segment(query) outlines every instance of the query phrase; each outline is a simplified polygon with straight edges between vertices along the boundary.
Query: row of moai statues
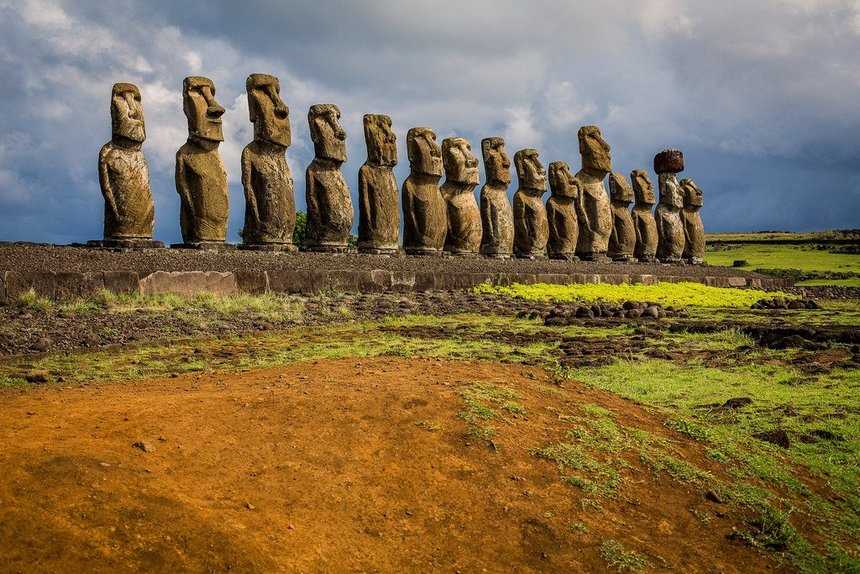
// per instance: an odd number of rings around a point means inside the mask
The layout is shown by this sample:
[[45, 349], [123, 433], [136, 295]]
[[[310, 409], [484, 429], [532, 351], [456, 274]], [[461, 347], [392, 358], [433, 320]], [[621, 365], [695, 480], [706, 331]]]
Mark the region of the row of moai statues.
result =
[[[630, 183], [622, 174], [612, 172], [610, 148], [597, 126], [584, 126], [578, 134], [582, 168], [574, 175], [565, 161], [552, 161], [546, 174], [536, 149], [520, 149], [513, 156], [519, 186], [510, 202], [511, 165], [502, 137], [482, 139], [481, 148], [487, 180], [480, 191], [480, 208], [473, 192], [479, 181], [478, 162], [467, 139], [447, 137], [439, 148], [432, 128], [412, 127], [406, 135], [410, 172], [402, 187], [403, 249], [407, 254], [537, 258], [702, 263], [705, 236], [700, 215], [702, 192], [691, 179], [677, 180], [676, 174], [683, 170], [683, 156], [679, 150], [665, 150], [655, 156], [654, 167], [659, 179], [660, 200], [655, 212], [653, 187], [645, 170], [633, 170]], [[241, 249], [294, 251], [293, 232], [296, 221], [293, 182], [285, 154], [292, 141], [289, 111], [281, 96], [277, 77], [253, 73], [246, 81], [250, 120], [254, 126], [254, 140], [243, 149], [241, 163], [246, 205]], [[176, 153], [175, 185], [181, 201], [180, 220], [183, 243], [176, 247], [203, 248], [225, 246], [229, 210], [227, 176], [217, 148], [224, 139], [221, 118], [225, 111], [216, 101], [213, 81], [194, 75], [183, 80], [183, 107], [188, 123], [188, 140]], [[114, 84], [111, 104], [112, 138], [99, 153], [99, 177], [105, 201], [104, 240], [90, 243], [113, 247], [157, 246], [153, 240], [154, 208], [146, 163], [141, 150], [145, 132], [140, 92], [132, 83]], [[304, 248], [311, 251], [346, 252], [354, 216], [350, 189], [340, 170], [346, 158], [346, 136], [336, 104], [311, 105], [308, 118], [315, 156], [306, 171], [307, 228]], [[363, 119], [368, 158], [359, 171], [359, 253], [393, 254], [400, 253], [400, 207], [394, 168], [398, 161], [395, 135], [389, 116], [369, 113]], [[551, 196], [544, 205], [548, 179]], [[609, 175], [609, 195], [603, 183]]]

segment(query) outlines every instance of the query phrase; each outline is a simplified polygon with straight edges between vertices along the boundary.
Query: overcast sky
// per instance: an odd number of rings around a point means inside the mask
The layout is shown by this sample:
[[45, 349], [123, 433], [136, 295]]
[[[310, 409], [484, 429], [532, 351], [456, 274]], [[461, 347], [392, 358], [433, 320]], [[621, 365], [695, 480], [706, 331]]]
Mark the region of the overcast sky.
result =
[[709, 230], [814, 229], [860, 226], [860, 0], [586, 0], [320, 1], [110, 0], [0, 0], [0, 240], [71, 242], [101, 237], [103, 204], [97, 177], [97, 151], [110, 137], [110, 85], [127, 80], [141, 87], [147, 127], [146, 153], [156, 205], [156, 237], [171, 242], [179, 239], [178, 198], [173, 184], [174, 156], [187, 134], [181, 99], [182, 78], [201, 74], [215, 80], [218, 101], [225, 107], [223, 154], [231, 190], [230, 240], [237, 241], [244, 209], [238, 156], [252, 136], [243, 84], [249, 73], [277, 74], [293, 121], [293, 145], [288, 151], [299, 209], [304, 209], [304, 170], [314, 155], [306, 118], [310, 104], [335, 102], [342, 110], [350, 154], [343, 171], [354, 192], [366, 153], [360, 119], [365, 112], [390, 114], [400, 146], [399, 182], [408, 174], [404, 134], [411, 126], [433, 126], [440, 139], [453, 135], [465, 136], [479, 155], [481, 137], [502, 135], [511, 154], [523, 147], [539, 148], [543, 163], [562, 159], [578, 170], [577, 128], [588, 123], [599, 125], [612, 148], [614, 170], [627, 174], [636, 167], [651, 170], [654, 153], [668, 146], [685, 152], [688, 177], [694, 178], [705, 192], [704, 221]]

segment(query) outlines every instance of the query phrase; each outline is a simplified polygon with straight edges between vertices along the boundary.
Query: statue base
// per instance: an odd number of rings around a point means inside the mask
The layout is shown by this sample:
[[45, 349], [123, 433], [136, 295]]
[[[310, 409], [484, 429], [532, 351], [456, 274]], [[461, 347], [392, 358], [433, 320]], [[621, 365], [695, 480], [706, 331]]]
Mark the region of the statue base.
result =
[[624, 255], [618, 254], [620, 255], [614, 255], [610, 256], [611, 260], [614, 262], [627, 263], [631, 263], [637, 260], [631, 255]]
[[680, 265], [684, 265], [685, 263], [683, 259], [679, 258], [662, 258], [658, 261], [663, 264]]
[[571, 262], [575, 262], [581, 260], [575, 254], [569, 253], [549, 253], [549, 259], [554, 260], [564, 261]]
[[512, 259], [512, 253], [506, 252], [488, 251], [482, 250], [480, 254], [484, 257], [492, 259]]
[[462, 258], [475, 258], [479, 257], [479, 253], [472, 251], [445, 251], [446, 256]]
[[704, 263], [704, 259], [696, 257], [692, 257], [684, 260], [683, 259], [684, 263], [691, 265], [703, 265]]
[[312, 245], [305, 245], [302, 250], [304, 251], [311, 252], [335, 254], [345, 254], [353, 250], [346, 244], [314, 244]]
[[588, 253], [586, 254], [580, 254], [579, 256], [580, 260], [589, 262], [606, 263], [610, 262], [612, 260], [604, 253]]
[[547, 256], [543, 254], [516, 253], [515, 256], [517, 259], [536, 260], [546, 260]]
[[238, 250], [259, 251], [293, 253], [298, 251], [298, 247], [293, 244], [281, 244], [277, 243], [257, 244], [244, 244], [244, 243], [237, 246]]
[[442, 257], [444, 253], [443, 250], [434, 248], [410, 247], [405, 248], [405, 253], [410, 256], [435, 257]]
[[396, 256], [401, 254], [401, 251], [399, 247], [380, 247], [369, 244], [360, 244], [358, 246], [358, 252], [362, 254], [385, 256]]
[[656, 257], [652, 255], [650, 256], [642, 256], [638, 258], [638, 262], [641, 263], [657, 263], [658, 261]]
[[199, 242], [190, 242], [173, 244], [169, 245], [171, 249], [203, 250], [215, 251], [231, 251], [236, 249], [236, 244], [229, 244], [225, 242], [211, 241], [201, 241]]
[[128, 239], [113, 239], [93, 240], [86, 242], [86, 247], [90, 248], [111, 249], [157, 249], [166, 248], [163, 242], [150, 239]]

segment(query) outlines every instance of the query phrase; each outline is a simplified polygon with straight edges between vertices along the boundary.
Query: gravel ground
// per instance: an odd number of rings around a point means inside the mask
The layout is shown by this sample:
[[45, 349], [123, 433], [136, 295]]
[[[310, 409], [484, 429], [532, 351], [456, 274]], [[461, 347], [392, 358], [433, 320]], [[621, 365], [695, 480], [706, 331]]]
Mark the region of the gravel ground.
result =
[[100, 271], [134, 271], [143, 274], [159, 271], [196, 271], [281, 270], [287, 268], [293, 270], [369, 270], [376, 269], [405, 272], [425, 271], [501, 273], [508, 272], [539, 273], [610, 273], [705, 276], [761, 276], [753, 273], [727, 267], [709, 266], [684, 266], [656, 264], [635, 264], [551, 261], [501, 260], [481, 258], [435, 257], [388, 257], [354, 254], [336, 255], [313, 253], [292, 254], [244, 251], [213, 252], [170, 249], [151, 249], [135, 251], [115, 251], [65, 246], [0, 244], [0, 271], [38, 271], [77, 272]]

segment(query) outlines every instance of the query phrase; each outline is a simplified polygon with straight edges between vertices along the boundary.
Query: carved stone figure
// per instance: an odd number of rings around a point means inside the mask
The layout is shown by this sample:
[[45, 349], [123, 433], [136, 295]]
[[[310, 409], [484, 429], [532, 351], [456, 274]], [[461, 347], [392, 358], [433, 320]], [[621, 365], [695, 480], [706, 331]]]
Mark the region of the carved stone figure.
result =
[[481, 254], [488, 257], [499, 258], [507, 258], [512, 255], [514, 234], [513, 210], [508, 197], [508, 188], [511, 182], [510, 166], [511, 162], [506, 152], [504, 140], [499, 137], [484, 138], [481, 143], [486, 178], [486, 182], [480, 192], [480, 204], [482, 225]]
[[656, 257], [658, 242], [658, 235], [656, 222], [652, 210], [656, 201], [652, 184], [645, 170], [635, 170], [630, 173], [635, 199], [634, 207], [631, 214], [636, 234], [636, 245], [634, 253], [639, 262], [652, 263], [656, 261]]
[[111, 111], [112, 138], [100, 149], [98, 167], [100, 184], [105, 203], [104, 218], [104, 240], [88, 242], [92, 246], [119, 247], [161, 247], [161, 242], [152, 241], [154, 222], [154, 204], [150, 187], [147, 163], [141, 149], [146, 136], [140, 90], [132, 83], [116, 83], [112, 89], [110, 113]]
[[630, 211], [630, 205], [633, 201], [633, 190], [623, 174], [614, 172], [609, 175], [610, 196], [613, 225], [608, 248], [608, 256], [615, 261], [621, 261], [628, 262], [633, 260], [636, 241], [636, 234]]
[[293, 181], [285, 153], [291, 142], [291, 131], [288, 106], [280, 98], [280, 86], [278, 78], [265, 74], [252, 74], [247, 78], [246, 83], [250, 120], [254, 126], [254, 140], [245, 147], [241, 155], [242, 180], [246, 201], [244, 227], [242, 234], [244, 242], [243, 248], [291, 251], [297, 250], [292, 238], [296, 220]]
[[529, 148], [515, 152], [514, 162], [518, 179], [518, 189], [514, 196], [513, 204], [515, 233], [514, 248], [516, 257], [531, 259], [545, 258], [548, 238], [548, 225], [546, 209], [541, 197], [546, 191], [546, 175], [537, 150]]
[[482, 233], [480, 212], [474, 194], [474, 189], [478, 182], [478, 162], [471, 150], [471, 146], [466, 139], [457, 137], [443, 139], [442, 148], [442, 159], [446, 178], [440, 189], [447, 206], [447, 216], [448, 226], [444, 250], [452, 255], [465, 256], [477, 256], [480, 247]]
[[684, 169], [683, 154], [678, 150], [667, 149], [657, 154], [654, 159], [654, 168], [658, 176], [658, 182], [660, 194], [659, 203], [655, 211], [655, 217], [658, 233], [658, 243], [657, 258], [663, 263], [680, 263], [683, 255], [685, 244], [684, 228], [680, 213], [683, 206], [683, 198], [676, 174]]
[[307, 233], [305, 246], [309, 251], [342, 252], [347, 250], [354, 214], [349, 187], [341, 172], [341, 166], [346, 160], [346, 134], [339, 122], [340, 109], [335, 104], [315, 104], [310, 107], [308, 115], [311, 137], [314, 144], [315, 158], [306, 170]]
[[176, 247], [217, 247], [226, 240], [229, 207], [227, 177], [218, 149], [223, 138], [221, 118], [225, 110], [215, 99], [215, 87], [212, 81], [206, 77], [192, 76], [185, 78], [183, 85], [183, 107], [188, 123], [188, 141], [177, 151], [175, 182], [181, 202], [180, 216], [183, 244]]
[[609, 202], [603, 181], [611, 170], [610, 146], [603, 138], [599, 128], [595, 126], [584, 126], [578, 130], [579, 149], [582, 160], [582, 168], [576, 175], [580, 188], [581, 198], [580, 202], [582, 207], [579, 220], [579, 232], [577, 254], [583, 260], [605, 260], [612, 227], [612, 216]]
[[578, 212], [580, 208], [579, 202], [580, 196], [579, 183], [571, 172], [568, 164], [563, 161], [555, 161], [550, 163], [548, 172], [551, 195], [546, 204], [549, 237], [548, 242], [548, 254], [551, 259], [562, 259], [572, 261], [578, 260], [575, 254], [579, 233]]
[[359, 194], [359, 227], [358, 250], [364, 253], [395, 255], [399, 251], [400, 216], [398, 190], [393, 168], [397, 163], [396, 139], [390, 116], [378, 114], [366, 114], [363, 118], [364, 132], [367, 149], [367, 159], [360, 169], [358, 174]]
[[683, 255], [684, 260], [692, 264], [704, 264], [705, 240], [704, 229], [700, 211], [703, 204], [703, 192], [692, 179], [686, 178], [680, 181], [680, 185], [684, 198], [684, 205], [681, 213], [685, 232], [685, 245]]
[[438, 183], [442, 175], [442, 165], [441, 152], [436, 141], [436, 136], [432, 129], [425, 127], [414, 127], [407, 132], [407, 148], [410, 165], [410, 174], [404, 182], [402, 188], [402, 198], [404, 218], [404, 249], [408, 255], [442, 255], [447, 231], [446, 203], [440, 191]]

